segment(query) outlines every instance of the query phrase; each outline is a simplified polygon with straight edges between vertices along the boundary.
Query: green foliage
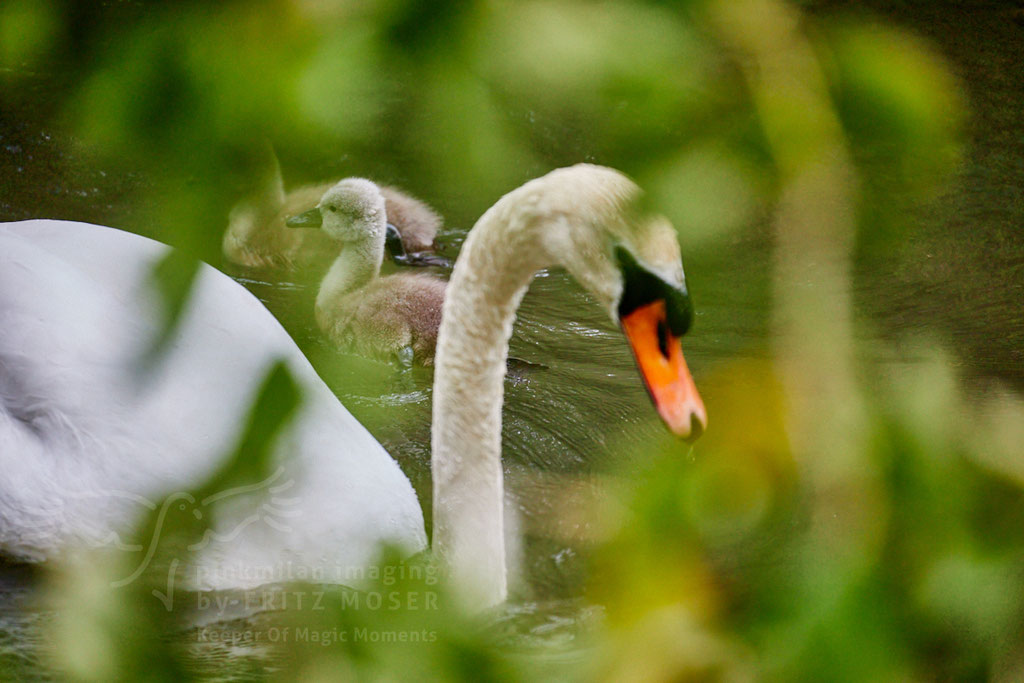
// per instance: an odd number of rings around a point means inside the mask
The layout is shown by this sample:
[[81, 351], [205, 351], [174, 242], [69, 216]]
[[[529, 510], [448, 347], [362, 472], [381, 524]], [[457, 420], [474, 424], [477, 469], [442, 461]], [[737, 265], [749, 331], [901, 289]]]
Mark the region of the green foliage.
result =
[[830, 27], [828, 45], [832, 95], [868, 187], [861, 209], [865, 214], [859, 239], [862, 248], [872, 254], [894, 249], [908, 235], [905, 225], [897, 219], [899, 209], [941, 192], [946, 180], [962, 159], [962, 141], [958, 133], [964, 124], [965, 108], [961, 91], [942, 59], [917, 37], [896, 28], [878, 23], [847, 20]]
[[0, 8], [0, 67], [13, 68], [32, 63], [46, 53], [59, 37], [60, 23], [56, 8], [53, 3], [28, 0], [12, 0]]
[[189, 302], [191, 289], [200, 267], [200, 262], [180, 251], [171, 251], [155, 265], [151, 275], [154, 290], [160, 295], [163, 318], [159, 334], [141, 360], [141, 372], [146, 373], [153, 365], [157, 364], [171, 342]]
[[141, 553], [117, 552], [95, 553], [50, 572], [47, 602], [59, 615], [50, 633], [56, 646], [48, 653], [56, 669], [77, 680], [139, 680], [172, 681], [189, 677], [189, 652], [183, 641], [169, 638], [184, 627], [180, 584], [188, 569], [189, 545], [203, 538], [215, 522], [218, 504], [204, 505], [202, 514], [194, 514], [196, 501], [214, 500], [221, 491], [260, 482], [272, 474], [269, 457], [274, 438], [282, 431], [299, 404], [298, 389], [284, 365], [273, 366], [256, 395], [248, 419], [240, 435], [238, 446], [204, 485], [192, 491], [175, 492], [146, 515], [126, 546], [143, 549]]

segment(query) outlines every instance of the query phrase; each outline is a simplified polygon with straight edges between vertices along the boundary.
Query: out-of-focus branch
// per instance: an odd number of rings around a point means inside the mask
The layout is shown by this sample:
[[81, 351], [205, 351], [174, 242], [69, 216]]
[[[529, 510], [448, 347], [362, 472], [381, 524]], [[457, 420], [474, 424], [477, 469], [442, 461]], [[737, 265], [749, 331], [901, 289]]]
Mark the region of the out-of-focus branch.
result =
[[778, 0], [722, 0], [711, 5], [709, 16], [725, 43], [737, 51], [765, 137], [779, 171], [780, 193], [774, 224], [776, 242], [774, 283], [777, 354], [788, 400], [790, 434], [812, 507], [812, 523], [805, 547], [816, 576], [843, 582], [834, 572], [847, 575], [871, 560], [881, 523], [873, 473], [865, 450], [866, 424], [863, 397], [856, 377], [851, 296], [851, 252], [855, 231], [856, 177], [839, 120], [830, 100], [821, 66], [801, 28], [798, 11]]

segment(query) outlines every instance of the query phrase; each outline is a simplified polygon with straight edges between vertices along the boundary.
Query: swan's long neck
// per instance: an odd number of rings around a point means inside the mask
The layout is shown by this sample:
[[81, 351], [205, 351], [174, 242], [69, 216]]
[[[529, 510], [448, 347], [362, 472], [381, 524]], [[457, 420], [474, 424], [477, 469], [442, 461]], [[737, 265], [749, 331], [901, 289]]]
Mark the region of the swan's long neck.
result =
[[507, 593], [503, 514], [503, 486], [501, 456], [501, 415], [507, 355], [516, 310], [535, 272], [549, 264], [532, 223], [515, 221], [499, 203], [481, 218], [464, 243], [447, 290], [436, 352], [433, 403], [432, 466], [434, 493], [433, 518], [433, 548], [448, 566], [452, 578], [472, 605], [492, 605], [504, 600]]
[[432, 446], [434, 547], [470, 605], [487, 606], [503, 601], [507, 595], [503, 513], [503, 485], [501, 455], [501, 415], [507, 354], [516, 310], [535, 272], [550, 265], [562, 265], [601, 302], [612, 307], [622, 294], [622, 277], [607, 255], [606, 239], [615, 231], [622, 234], [640, 189], [623, 175], [611, 169], [583, 164], [551, 172], [509, 193], [484, 214], [471, 231], [461, 251], [446, 292], [435, 357]]
[[379, 275], [384, 252], [384, 239], [368, 239], [346, 243], [337, 259], [333, 263], [321, 283], [316, 303], [317, 311], [328, 309], [338, 298], [362, 286]]

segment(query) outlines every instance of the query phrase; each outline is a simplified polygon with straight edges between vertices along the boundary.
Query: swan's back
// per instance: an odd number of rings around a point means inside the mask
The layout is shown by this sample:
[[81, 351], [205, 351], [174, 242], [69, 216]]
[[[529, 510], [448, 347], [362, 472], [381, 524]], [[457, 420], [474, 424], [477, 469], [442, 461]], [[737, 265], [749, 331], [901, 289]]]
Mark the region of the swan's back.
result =
[[[339, 571], [367, 563], [380, 540], [392, 540], [414, 551], [425, 544], [421, 512], [409, 482], [386, 452], [334, 397], [278, 322], [244, 288], [209, 266], [201, 267], [183, 318], [167, 352], [146, 376], [137, 374], [138, 362], [160, 330], [160, 303], [149, 282], [152, 269], [168, 247], [136, 235], [89, 224], [39, 220], [0, 225], [0, 469], [0, 554], [36, 561], [60, 555], [69, 546], [104, 542], [153, 504], [203, 483], [233, 446], [259, 386], [272, 366], [282, 359], [303, 390], [303, 408], [275, 442], [274, 458], [282, 469], [277, 482], [291, 502], [286, 528], [262, 521], [238, 530], [232, 517], [217, 520], [224, 533], [239, 531], [230, 541], [214, 543], [202, 559], [209, 588], [245, 584], [237, 570], [255, 565], [328, 565]], [[239, 499], [237, 514], [259, 509], [261, 491]]]
[[411, 196], [392, 186], [382, 185], [378, 187], [385, 198], [387, 221], [396, 226], [400, 234], [403, 246], [407, 251], [414, 252], [434, 250], [437, 233], [442, 223], [440, 215], [424, 202]]

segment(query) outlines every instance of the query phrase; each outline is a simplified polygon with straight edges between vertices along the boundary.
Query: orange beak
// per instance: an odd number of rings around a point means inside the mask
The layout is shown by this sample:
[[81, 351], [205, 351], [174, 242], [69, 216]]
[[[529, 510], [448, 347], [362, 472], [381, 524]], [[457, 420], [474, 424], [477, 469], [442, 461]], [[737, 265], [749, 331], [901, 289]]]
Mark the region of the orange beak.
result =
[[621, 319], [621, 325], [629, 342], [649, 393], [659, 414], [673, 433], [689, 441], [696, 440], [706, 427], [707, 419], [706, 410], [683, 356], [680, 339], [672, 334], [668, 326], [664, 301], [658, 300], [636, 309]]

